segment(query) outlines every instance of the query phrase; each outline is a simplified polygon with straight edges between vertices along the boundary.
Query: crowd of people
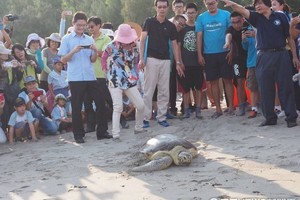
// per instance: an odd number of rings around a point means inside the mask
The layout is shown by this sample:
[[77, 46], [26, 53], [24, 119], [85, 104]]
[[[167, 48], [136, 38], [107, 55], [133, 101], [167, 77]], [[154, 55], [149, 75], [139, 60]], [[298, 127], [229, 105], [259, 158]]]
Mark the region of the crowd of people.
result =
[[[153, 120], [163, 127], [169, 127], [168, 119], [180, 118], [187, 121], [193, 112], [201, 124], [202, 110], [208, 109], [208, 101], [217, 108], [211, 117], [213, 121], [223, 115], [230, 116], [245, 116], [248, 112], [248, 118], [255, 118], [261, 111], [265, 119], [259, 126], [276, 125], [278, 117], [286, 117], [287, 127], [291, 128], [297, 126], [297, 118], [300, 111], [300, 67], [299, 56], [300, 16], [292, 15], [291, 8], [282, 0], [254, 0], [253, 5], [244, 7], [228, 0], [222, 0], [224, 5], [234, 9], [231, 13], [218, 7], [219, 0], [203, 0], [207, 10], [200, 14], [195, 3], [186, 3], [182, 0], [175, 0], [169, 6], [168, 0], [154, 0], [156, 15], [146, 19], [142, 27], [132, 22], [119, 25], [114, 33], [111, 23], [102, 23], [101, 18], [96, 16], [88, 17], [82, 12], [74, 13], [71, 26], [64, 35], [66, 16], [71, 13], [63, 10], [59, 33], [53, 33], [44, 39], [36, 33], [29, 34], [25, 45], [13, 43], [3, 27], [0, 31], [0, 113], [1, 119], [0, 142], [12, 144], [17, 141], [38, 141], [41, 135], [54, 135], [72, 131], [76, 143], [84, 143], [85, 133], [95, 131], [98, 140], [107, 139], [120, 140], [120, 127], [129, 129], [128, 119], [135, 119], [134, 134], [146, 133]], [[181, 109], [177, 109], [176, 102], [178, 92], [182, 93]], [[170, 19], [166, 18], [171, 6], [175, 15]], [[220, 107], [224, 95], [228, 108]], [[112, 120], [112, 135], [108, 131], [108, 122]], [[1, 23], [6, 24], [7, 20], [4, 16]]]

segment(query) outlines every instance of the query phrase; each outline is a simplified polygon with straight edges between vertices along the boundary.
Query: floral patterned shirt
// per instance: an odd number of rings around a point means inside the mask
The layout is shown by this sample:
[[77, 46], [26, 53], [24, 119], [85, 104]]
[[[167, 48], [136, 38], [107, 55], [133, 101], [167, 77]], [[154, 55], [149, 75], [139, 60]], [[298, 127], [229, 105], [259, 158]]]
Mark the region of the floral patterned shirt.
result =
[[138, 77], [138, 69], [137, 67], [139, 58], [139, 54], [136, 47], [131, 44], [129, 50], [123, 48], [121, 44], [117, 42], [113, 41], [108, 45], [103, 53], [101, 62], [103, 70], [106, 71], [106, 76], [108, 87], [114, 88], [127, 89], [133, 87], [137, 85]]

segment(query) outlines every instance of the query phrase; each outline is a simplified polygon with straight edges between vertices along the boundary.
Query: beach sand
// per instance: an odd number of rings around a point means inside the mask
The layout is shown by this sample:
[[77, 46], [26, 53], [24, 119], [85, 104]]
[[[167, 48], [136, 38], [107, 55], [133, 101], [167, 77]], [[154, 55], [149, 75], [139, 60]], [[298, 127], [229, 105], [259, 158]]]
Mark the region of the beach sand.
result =
[[[156, 121], [151, 121], [149, 132], [137, 135], [133, 134], [134, 121], [129, 122], [130, 128], [121, 130], [121, 141], [105, 140], [97, 141], [95, 133], [88, 133], [85, 138], [86, 144], [75, 144], [72, 133], [55, 136], [46, 136], [37, 142], [18, 143], [14, 145], [0, 145], [0, 168], [1, 172], [0, 179], [1, 184], [0, 199], [27, 200], [99, 200], [112, 200], [193, 200], [217, 198], [279, 198], [300, 199], [300, 126], [288, 129], [283, 118], [278, 120], [278, 126], [258, 127], [264, 118], [260, 116], [251, 120], [245, 116], [241, 117], [224, 115], [215, 120], [209, 119], [213, 112], [213, 107], [203, 111], [204, 119], [200, 120], [193, 116], [186, 120], [175, 119], [169, 121], [172, 126], [165, 128], [161, 127]], [[141, 147], [151, 137], [166, 133], [173, 134], [191, 141], [198, 148], [199, 156], [195, 158], [190, 166], [180, 167], [174, 165], [167, 169], [161, 171], [137, 173], [130, 172], [130, 169], [146, 161], [143, 155], [138, 152]]]

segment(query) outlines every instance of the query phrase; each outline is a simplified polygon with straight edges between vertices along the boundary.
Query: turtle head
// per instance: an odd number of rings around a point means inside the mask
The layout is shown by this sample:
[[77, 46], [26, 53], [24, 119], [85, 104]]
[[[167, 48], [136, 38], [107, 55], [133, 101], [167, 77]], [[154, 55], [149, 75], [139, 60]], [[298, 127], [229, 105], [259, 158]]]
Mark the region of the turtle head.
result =
[[179, 153], [178, 156], [178, 161], [179, 161], [178, 165], [189, 165], [192, 161], [193, 156], [188, 152], [183, 151]]

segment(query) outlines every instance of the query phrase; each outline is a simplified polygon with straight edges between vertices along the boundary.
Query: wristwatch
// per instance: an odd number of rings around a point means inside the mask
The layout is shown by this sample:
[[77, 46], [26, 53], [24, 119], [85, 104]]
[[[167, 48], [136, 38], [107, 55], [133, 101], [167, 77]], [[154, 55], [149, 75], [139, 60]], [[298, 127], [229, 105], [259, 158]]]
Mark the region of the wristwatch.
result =
[[182, 63], [179, 61], [175, 61], [177, 62], [175, 63], [180, 65]]

